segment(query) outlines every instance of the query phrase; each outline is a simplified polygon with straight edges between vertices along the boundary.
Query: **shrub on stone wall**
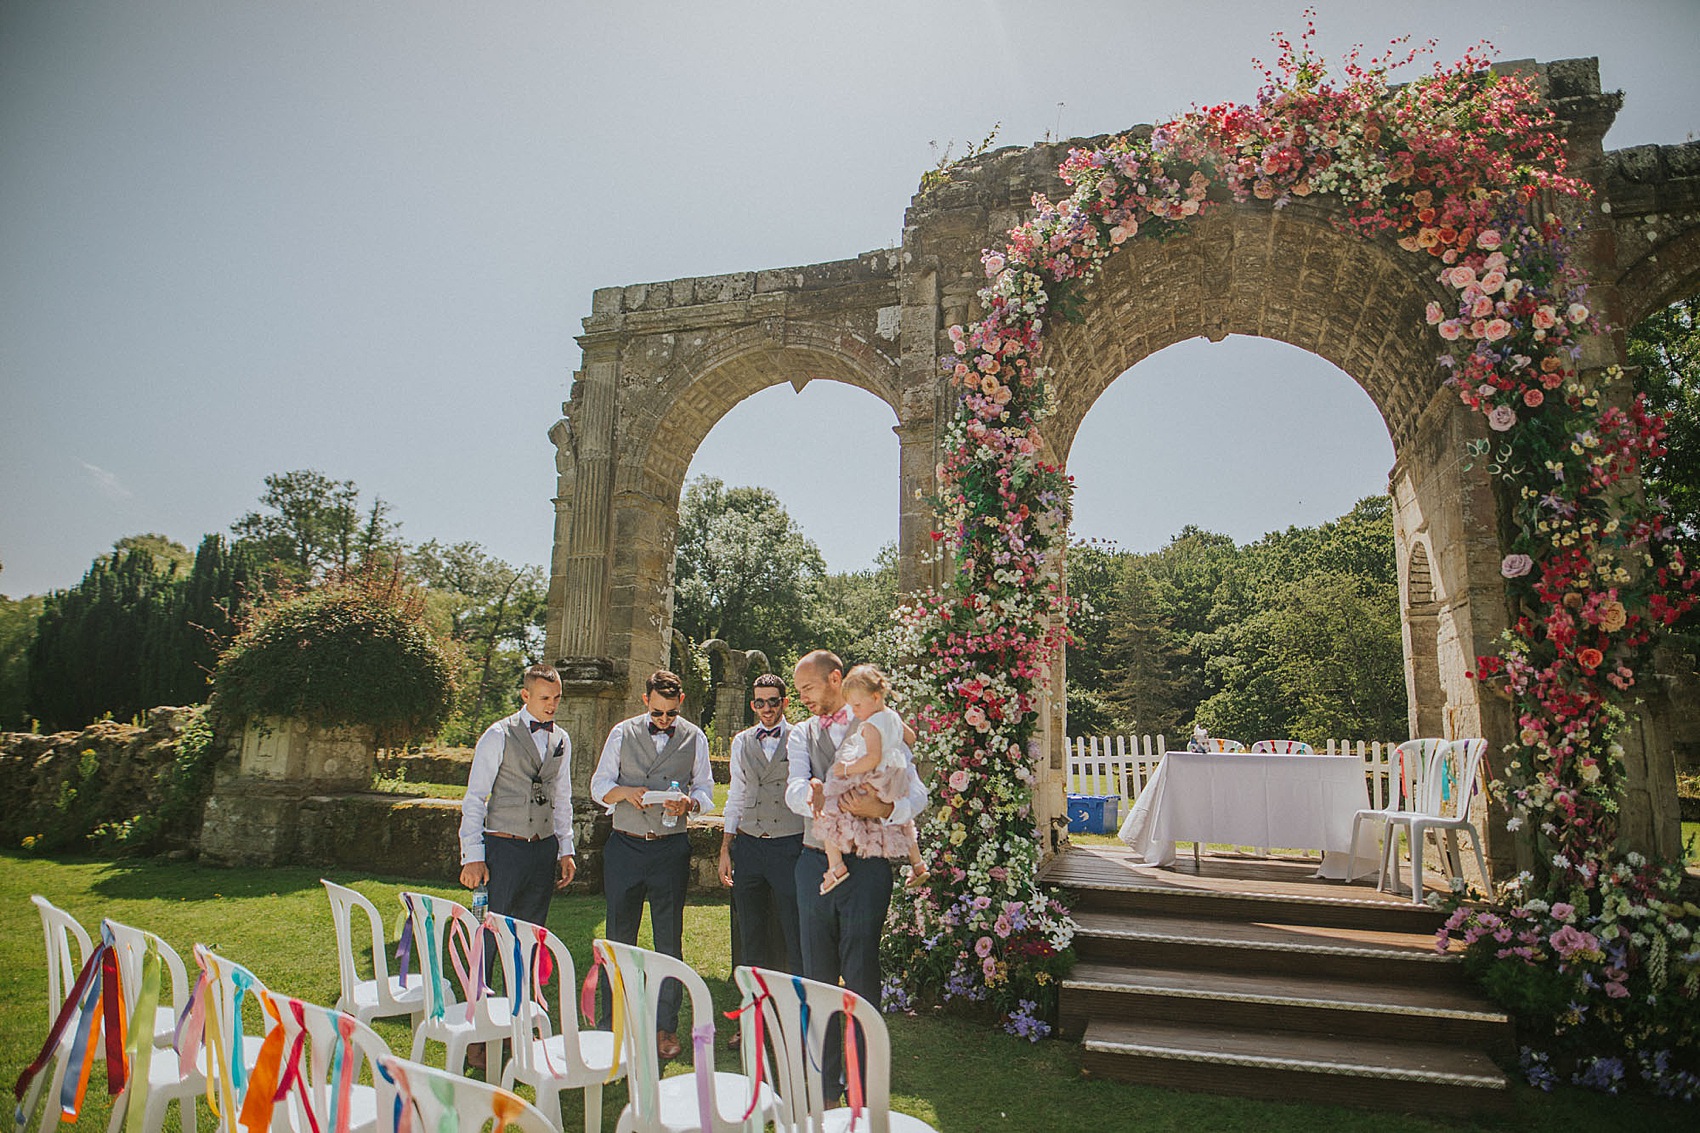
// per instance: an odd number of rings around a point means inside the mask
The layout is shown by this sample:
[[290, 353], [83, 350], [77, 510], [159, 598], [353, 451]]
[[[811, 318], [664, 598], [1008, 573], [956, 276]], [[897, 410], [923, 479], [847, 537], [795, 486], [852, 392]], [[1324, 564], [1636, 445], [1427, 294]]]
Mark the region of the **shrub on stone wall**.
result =
[[0, 733], [0, 796], [8, 801], [0, 810], [0, 845], [43, 850], [95, 850], [125, 853], [156, 853], [192, 848], [200, 830], [202, 805], [211, 784], [212, 767], [224, 753], [202, 708], [160, 707], [145, 712], [145, 724], [100, 721], [79, 731], [44, 735], [25, 733]]
[[397, 576], [366, 573], [327, 587], [270, 600], [256, 609], [245, 628], [220, 659], [213, 676], [213, 705], [222, 718], [241, 721], [272, 717], [300, 717], [320, 726], [372, 725], [386, 743], [432, 733], [443, 723], [452, 707], [455, 690], [455, 665], [449, 647], [439, 642], [426, 627], [420, 597]]

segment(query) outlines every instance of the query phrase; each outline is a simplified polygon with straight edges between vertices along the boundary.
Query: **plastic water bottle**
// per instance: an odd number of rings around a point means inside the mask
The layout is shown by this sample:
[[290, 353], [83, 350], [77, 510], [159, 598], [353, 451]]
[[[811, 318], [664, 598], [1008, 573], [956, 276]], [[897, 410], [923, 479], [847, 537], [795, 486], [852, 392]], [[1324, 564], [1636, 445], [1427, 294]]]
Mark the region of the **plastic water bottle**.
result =
[[[662, 819], [663, 825], [670, 828], [677, 826], [679, 820], [678, 816], [670, 812], [664, 812]], [[680, 792], [680, 784], [676, 781], [670, 781], [670, 790], [674, 792]]]
[[487, 911], [489, 903], [487, 885], [479, 885], [473, 892], [470, 908], [472, 914], [475, 919], [482, 921]]

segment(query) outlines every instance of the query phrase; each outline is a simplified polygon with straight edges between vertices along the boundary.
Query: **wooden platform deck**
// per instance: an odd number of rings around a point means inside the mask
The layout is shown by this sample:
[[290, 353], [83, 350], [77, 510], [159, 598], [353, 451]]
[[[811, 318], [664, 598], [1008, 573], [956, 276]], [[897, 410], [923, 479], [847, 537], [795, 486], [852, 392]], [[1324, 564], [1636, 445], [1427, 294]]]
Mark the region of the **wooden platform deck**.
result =
[[1299, 1099], [1428, 1112], [1474, 1114], [1501, 1108], [1510, 1091], [1498, 1064], [1513, 1057], [1511, 1022], [1470, 984], [1453, 952], [1434, 947], [1441, 915], [1407, 896], [1376, 892], [1372, 882], [1346, 883], [1315, 878], [1317, 859], [1184, 858], [1171, 868], [1145, 867], [1123, 849], [1093, 846], [1068, 849], [1048, 865], [1043, 879], [1070, 892], [1079, 962], [1061, 992], [1063, 1033], [1080, 1035], [1086, 1072], [1177, 1088], [1280, 1099]]

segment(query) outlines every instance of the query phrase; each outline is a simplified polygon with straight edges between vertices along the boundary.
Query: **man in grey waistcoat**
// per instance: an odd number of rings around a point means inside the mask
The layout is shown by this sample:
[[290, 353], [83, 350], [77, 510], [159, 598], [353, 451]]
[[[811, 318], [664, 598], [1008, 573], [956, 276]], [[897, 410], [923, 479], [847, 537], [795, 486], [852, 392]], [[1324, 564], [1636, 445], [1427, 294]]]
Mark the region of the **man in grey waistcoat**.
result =
[[[645, 711], [614, 726], [605, 744], [589, 786], [593, 800], [609, 808], [614, 824], [604, 851], [604, 883], [606, 899], [606, 939], [636, 945], [645, 901], [649, 904], [654, 949], [682, 960], [683, 911], [691, 860], [686, 816], [712, 808], [712, 774], [706, 738], [701, 729], [678, 715], [684, 697], [680, 678], [663, 669], [648, 677], [643, 700]], [[666, 980], [659, 997], [657, 1053], [663, 1060], [675, 1057], [682, 1051], [677, 1035], [682, 986], [675, 980]], [[665, 791], [676, 784], [685, 796], [658, 804], [643, 803], [646, 790]], [[599, 1022], [606, 1023], [610, 1008], [605, 980], [598, 1010]]]
[[[789, 774], [787, 740], [792, 727], [785, 721], [786, 687], [783, 678], [771, 673], [756, 678], [751, 705], [759, 723], [735, 735], [730, 746], [730, 782], [724, 810], [724, 833], [719, 857], [719, 879], [731, 889], [742, 962], [797, 973], [802, 972], [796, 887], [796, 863], [802, 848], [804, 819], [785, 805]], [[785, 954], [774, 956], [769, 946], [775, 922], [782, 928]]]
[[[803, 846], [795, 868], [804, 977], [845, 987], [878, 1006], [881, 1002], [880, 939], [885, 924], [893, 882], [891, 861], [883, 858], [863, 858], [846, 851], [843, 857], [850, 876], [823, 896], [818, 885], [827, 868], [827, 858], [813, 830], [813, 818], [824, 804], [824, 782], [839, 745], [862, 722], [855, 720], [842, 694], [843, 663], [835, 653], [817, 649], [796, 662], [792, 686], [814, 715], [792, 728], [787, 738], [788, 770], [786, 805], [804, 819]], [[897, 825], [920, 816], [928, 794], [911, 764], [909, 790], [896, 804], [885, 802], [866, 787], [840, 800], [845, 809], [858, 816]], [[843, 1090], [842, 1028], [829, 1028], [822, 1056], [823, 1084], [830, 1095]]]
[[535, 664], [524, 671], [521, 693], [522, 709], [491, 724], [476, 744], [459, 830], [462, 867], [460, 881], [470, 890], [486, 884], [490, 911], [543, 925], [553, 892], [568, 885], [575, 875], [569, 736], [552, 722], [561, 698], [561, 683], [555, 668]]

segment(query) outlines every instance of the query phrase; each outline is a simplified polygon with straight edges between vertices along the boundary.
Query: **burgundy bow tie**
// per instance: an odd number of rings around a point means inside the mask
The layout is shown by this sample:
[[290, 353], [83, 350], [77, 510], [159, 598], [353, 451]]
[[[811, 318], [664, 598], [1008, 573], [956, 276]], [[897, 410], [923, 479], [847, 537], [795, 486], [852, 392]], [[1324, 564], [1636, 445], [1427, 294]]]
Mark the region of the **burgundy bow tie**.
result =
[[756, 731], [756, 737], [758, 741], [766, 738], [779, 736], [782, 730], [782, 726], [775, 726], [771, 728], [766, 728], [758, 727]]
[[847, 706], [840, 708], [837, 712], [829, 714], [820, 714], [818, 718], [823, 728], [838, 724], [846, 724], [849, 719], [849, 710]]
[[675, 726], [669, 726], [665, 728], [661, 728], [650, 722], [648, 726], [650, 735], [665, 735], [670, 738], [674, 736], [675, 732]]
[[547, 732], [552, 732], [554, 727], [554, 721], [546, 721], [532, 720], [528, 722], [531, 733], [534, 733], [540, 730]]

